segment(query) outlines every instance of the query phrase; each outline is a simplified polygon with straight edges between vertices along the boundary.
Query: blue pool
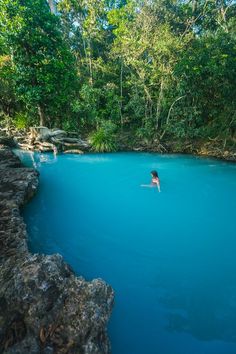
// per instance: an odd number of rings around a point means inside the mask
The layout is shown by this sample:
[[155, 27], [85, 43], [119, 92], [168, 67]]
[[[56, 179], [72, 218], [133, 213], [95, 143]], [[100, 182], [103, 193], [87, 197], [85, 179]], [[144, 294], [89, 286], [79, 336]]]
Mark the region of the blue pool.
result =
[[[63, 155], [55, 157], [51, 154], [18, 153], [26, 164], [36, 166], [40, 172], [40, 186], [37, 196], [24, 208], [24, 216], [28, 226], [31, 251], [49, 254], [59, 252], [77, 273], [88, 279], [100, 277], [112, 285], [116, 293], [115, 307], [109, 325], [109, 330], [113, 354], [236, 354], [236, 164], [209, 159], [179, 155], [163, 155], [147, 153], [128, 153], [76, 155]], [[156, 168], [160, 176], [162, 192], [152, 188], [143, 188], [139, 185], [150, 183], [150, 172]]]

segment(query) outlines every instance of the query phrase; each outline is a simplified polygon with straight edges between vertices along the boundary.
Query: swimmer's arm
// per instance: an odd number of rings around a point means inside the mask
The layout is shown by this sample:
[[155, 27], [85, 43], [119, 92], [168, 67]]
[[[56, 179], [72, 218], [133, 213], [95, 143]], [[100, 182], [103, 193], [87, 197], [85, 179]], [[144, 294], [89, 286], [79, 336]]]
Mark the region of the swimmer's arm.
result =
[[[141, 187], [152, 188], [156, 186], [152, 184], [148, 185], [142, 184]], [[159, 192], [161, 192], [160, 185], [161, 184], [157, 184], [157, 188]]]
[[158, 178], [157, 180], [157, 184], [156, 182], [157, 186], [157, 188], [160, 193], [161, 191], [160, 186], [160, 182]]

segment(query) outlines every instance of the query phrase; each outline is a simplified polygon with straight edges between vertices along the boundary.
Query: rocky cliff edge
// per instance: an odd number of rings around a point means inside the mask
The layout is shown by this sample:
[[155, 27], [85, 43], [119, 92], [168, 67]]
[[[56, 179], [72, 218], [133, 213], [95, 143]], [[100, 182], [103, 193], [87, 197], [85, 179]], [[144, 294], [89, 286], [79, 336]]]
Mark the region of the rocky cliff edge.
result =
[[20, 161], [9, 148], [0, 146], [0, 353], [9, 354], [32, 354], [36, 353], [49, 354], [53, 353], [100, 354], [110, 353], [110, 345], [106, 330], [107, 323], [111, 313], [114, 295], [112, 288], [103, 281], [99, 279], [88, 282], [81, 277], [77, 277], [59, 254], [49, 255], [30, 254], [27, 245], [27, 234], [25, 225], [20, 213], [20, 208], [37, 192], [38, 180], [38, 173], [33, 169], [23, 167]]

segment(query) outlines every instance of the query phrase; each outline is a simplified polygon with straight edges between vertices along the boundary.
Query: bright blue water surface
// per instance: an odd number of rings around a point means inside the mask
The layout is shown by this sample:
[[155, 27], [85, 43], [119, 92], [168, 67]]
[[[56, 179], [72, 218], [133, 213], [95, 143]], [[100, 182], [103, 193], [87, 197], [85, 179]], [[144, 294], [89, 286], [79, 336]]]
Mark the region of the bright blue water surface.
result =
[[[102, 276], [116, 291], [116, 303], [109, 326], [110, 337], [114, 354], [236, 354], [236, 164], [188, 156], [164, 155], [144, 153], [128, 153], [54, 156], [18, 152], [25, 163], [36, 165], [40, 173], [40, 187], [37, 195], [24, 211], [30, 237], [31, 251], [50, 254], [60, 252], [78, 273], [89, 279]], [[157, 169], [160, 175], [162, 191], [158, 193], [157, 189], [141, 188], [141, 184], [150, 182], [149, 171]]]

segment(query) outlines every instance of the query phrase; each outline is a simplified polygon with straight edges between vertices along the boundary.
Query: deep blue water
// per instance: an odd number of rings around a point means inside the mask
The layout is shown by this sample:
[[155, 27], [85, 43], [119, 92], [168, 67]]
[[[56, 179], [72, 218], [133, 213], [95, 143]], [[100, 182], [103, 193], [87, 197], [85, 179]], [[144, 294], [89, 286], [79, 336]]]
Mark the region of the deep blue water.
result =
[[[141, 153], [128, 153], [79, 155], [63, 155], [55, 157], [51, 154], [42, 155], [18, 152], [27, 165], [34, 164], [40, 172], [40, 186], [38, 194], [24, 210], [24, 216], [28, 225], [31, 251], [49, 254], [57, 252], [61, 253], [78, 274], [82, 275], [87, 279], [101, 277], [113, 286], [116, 293], [115, 306], [109, 326], [113, 354], [236, 354], [236, 164], [188, 156]], [[139, 187], [150, 182], [150, 172], [156, 168], [160, 174], [162, 192], [158, 193], [157, 189]]]

